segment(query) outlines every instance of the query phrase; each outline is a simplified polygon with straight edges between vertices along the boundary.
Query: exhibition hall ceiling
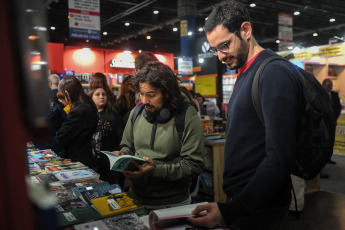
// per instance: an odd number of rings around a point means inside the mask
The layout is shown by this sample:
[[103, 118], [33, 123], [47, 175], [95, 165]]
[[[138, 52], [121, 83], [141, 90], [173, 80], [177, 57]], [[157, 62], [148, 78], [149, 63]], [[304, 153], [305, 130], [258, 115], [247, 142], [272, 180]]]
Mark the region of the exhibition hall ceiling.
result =
[[[146, 50], [156, 52], [167, 52], [172, 53], [176, 56], [180, 56], [180, 31], [173, 31], [174, 26], [179, 28], [178, 0], [148, 0], [144, 1], [134, 0], [119, 1], [115, 0], [100, 0], [101, 34], [101, 40], [90, 40], [70, 38], [68, 23], [68, 0], [47, 0], [45, 4], [48, 28], [54, 26], [55, 30], [49, 30], [49, 41], [75, 46], [85, 46], [97, 48], [128, 50]], [[254, 25], [254, 36], [263, 47], [278, 51], [278, 45], [276, 41], [278, 37], [278, 13], [293, 14], [293, 39], [295, 46], [306, 47], [317, 45], [327, 45], [332, 38], [336, 42], [343, 42], [345, 37], [345, 0], [258, 0], [254, 1], [242, 0], [248, 8]], [[205, 36], [204, 32], [197, 30], [203, 27], [205, 19], [214, 7], [222, 1], [213, 0], [193, 0], [196, 6], [195, 15], [195, 32], [196, 37]], [[150, 40], [145, 39], [148, 35], [152, 36]], [[251, 3], [255, 3], [256, 7], [250, 7]], [[294, 15], [297, 10], [300, 15]], [[154, 14], [154, 10], [160, 13]], [[129, 26], [124, 25], [129, 22]], [[102, 34], [107, 31], [107, 35]], [[330, 21], [333, 17], [334, 21]]]

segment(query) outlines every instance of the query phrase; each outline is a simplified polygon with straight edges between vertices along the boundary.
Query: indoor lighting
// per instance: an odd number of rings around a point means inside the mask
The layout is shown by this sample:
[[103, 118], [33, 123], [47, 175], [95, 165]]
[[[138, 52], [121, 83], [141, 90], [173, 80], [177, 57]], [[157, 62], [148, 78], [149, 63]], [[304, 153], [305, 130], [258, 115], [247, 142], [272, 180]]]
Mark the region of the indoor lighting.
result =
[[86, 42], [89, 42], [89, 40], [86, 40]]
[[277, 42], [279, 45], [280, 41], [281, 40], [276, 40], [276, 44]]
[[32, 28], [39, 31], [47, 31], [47, 28], [45, 27], [40, 26], [36, 26]]
[[103, 35], [107, 35], [108, 33], [107, 32], [103, 32]]
[[176, 32], [178, 29], [177, 27], [174, 27], [173, 30], [174, 31]]
[[250, 6], [251, 7], [255, 7], [257, 5], [255, 3], [251, 3]]
[[53, 26], [49, 28], [52, 30], [54, 30], [57, 29]]
[[335, 18], [332, 18], [328, 21], [332, 22], [335, 22]]
[[151, 39], [151, 36], [148, 35], [147, 37], [146, 35], [146, 39], [149, 40]]
[[125, 26], [129, 26], [131, 24], [127, 22], [126, 21]]
[[294, 14], [294, 15], [298, 16], [296, 15], [300, 15], [300, 12], [299, 11], [295, 11]]
[[315, 37], [318, 36], [318, 33], [313, 33], [314, 38]]
[[198, 29], [201, 33], [203, 30], [203, 28], [201, 27]]
[[40, 38], [39, 36], [35, 35], [32, 35], [28, 36], [28, 39], [31, 40], [36, 40]]
[[293, 49], [293, 46], [289, 46], [288, 49], [291, 50]]
[[131, 51], [127, 50], [126, 50], [122, 52], [128, 54], [133, 53]]
[[301, 49], [299, 47], [295, 47], [293, 50], [294, 54], [296, 52], [300, 52]]
[[199, 58], [198, 62], [199, 60], [199, 63], [204, 63], [204, 59], [203, 58]]
[[142, 50], [137, 51], [140, 53], [142, 53]]
[[160, 12], [158, 10], [154, 10], [153, 13], [154, 14], [158, 14]]
[[188, 32], [188, 34], [190, 37], [193, 33], [192, 32]]

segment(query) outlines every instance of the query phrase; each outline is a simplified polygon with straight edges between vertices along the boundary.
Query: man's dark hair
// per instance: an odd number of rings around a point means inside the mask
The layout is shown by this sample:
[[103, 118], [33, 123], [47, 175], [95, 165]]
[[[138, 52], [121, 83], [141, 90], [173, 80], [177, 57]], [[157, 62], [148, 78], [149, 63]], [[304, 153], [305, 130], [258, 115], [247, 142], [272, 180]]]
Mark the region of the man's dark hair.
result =
[[135, 59], [135, 69], [136, 71], [140, 71], [148, 62], [155, 61], [159, 61], [155, 55], [153, 53], [149, 52], [143, 52], [139, 54], [138, 55]]
[[236, 34], [240, 39], [239, 33], [242, 23], [248, 21], [252, 26], [251, 18], [249, 13], [245, 5], [241, 1], [237, 0], [232, 0], [228, 1], [224, 1], [214, 8], [208, 17], [205, 23], [204, 30], [206, 34], [212, 31], [217, 25], [222, 25], [228, 29], [232, 34], [237, 30]]
[[144, 68], [140, 70], [140, 72], [135, 75], [134, 82], [135, 91], [139, 92], [140, 88], [139, 87], [139, 83], [146, 82], [157, 89], [158, 89], [162, 92], [164, 99], [164, 106], [173, 109], [178, 109], [183, 100], [179, 87], [178, 83], [178, 79], [174, 73], [170, 68], [170, 67], [158, 61], [154, 62], [150, 62], [146, 64]]

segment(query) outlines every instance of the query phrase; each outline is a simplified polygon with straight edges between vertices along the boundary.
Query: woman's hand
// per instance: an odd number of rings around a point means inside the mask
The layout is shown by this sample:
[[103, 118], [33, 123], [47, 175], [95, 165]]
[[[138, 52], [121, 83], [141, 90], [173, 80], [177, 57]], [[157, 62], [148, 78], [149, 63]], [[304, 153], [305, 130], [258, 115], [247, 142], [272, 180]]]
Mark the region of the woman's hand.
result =
[[143, 157], [143, 159], [148, 163], [144, 165], [144, 166], [137, 163], [138, 162], [132, 161], [132, 163], [136, 165], [138, 169], [138, 171], [133, 171], [125, 170], [123, 171], [124, 175], [129, 177], [132, 179], [139, 179], [139, 178], [153, 174], [155, 166], [154, 162], [149, 158], [147, 157]]

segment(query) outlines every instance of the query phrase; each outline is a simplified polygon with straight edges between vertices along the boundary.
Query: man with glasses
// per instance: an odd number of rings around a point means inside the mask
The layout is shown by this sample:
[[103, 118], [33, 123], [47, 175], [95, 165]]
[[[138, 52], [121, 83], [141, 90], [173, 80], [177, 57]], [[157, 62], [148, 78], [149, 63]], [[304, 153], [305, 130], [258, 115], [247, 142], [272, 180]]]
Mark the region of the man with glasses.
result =
[[296, 146], [297, 119], [300, 112], [299, 105], [299, 100], [301, 93], [298, 77], [288, 63], [280, 60], [276, 60], [269, 63], [264, 70], [259, 85], [259, 93], [265, 122], [260, 121], [253, 104], [251, 91], [253, 79], [261, 63], [268, 57], [276, 55], [273, 51], [261, 47], [253, 36], [253, 29], [250, 16], [244, 4], [236, 0], [222, 2], [212, 11], [205, 24], [204, 30], [211, 47], [210, 52], [218, 56], [219, 60], [226, 64], [229, 68], [238, 70], [238, 77], [228, 107], [228, 124], [227, 122], [223, 183], [223, 189], [227, 196], [227, 203], [210, 203], [198, 206], [193, 212], [194, 215], [206, 210], [206, 215], [187, 219], [196, 226], [213, 227], [223, 223], [232, 230], [240, 229], [244, 230], [277, 230], [281, 228], [287, 216], [291, 199], [291, 186], [290, 171]]

